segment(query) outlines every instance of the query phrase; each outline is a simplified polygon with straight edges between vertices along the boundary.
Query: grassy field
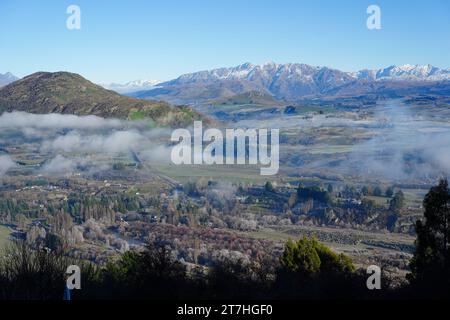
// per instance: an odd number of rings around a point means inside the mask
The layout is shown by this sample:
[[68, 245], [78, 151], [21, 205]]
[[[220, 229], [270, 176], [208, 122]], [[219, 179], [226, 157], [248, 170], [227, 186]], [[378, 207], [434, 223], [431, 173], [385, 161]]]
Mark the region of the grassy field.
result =
[[313, 146], [303, 147], [305, 148], [303, 149], [311, 154], [321, 154], [330, 155], [338, 153], [348, 153], [352, 151], [354, 146], [350, 145], [317, 145]]
[[406, 203], [409, 205], [422, 205], [423, 200], [428, 190], [420, 189], [402, 189], [403, 192], [405, 196]]
[[159, 171], [164, 174], [181, 182], [186, 182], [193, 178], [198, 178], [203, 177], [215, 180], [220, 180], [232, 182], [257, 183], [261, 183], [269, 180], [273, 180], [273, 178], [266, 176], [260, 176], [259, 166], [247, 165], [169, 165], [161, 165], [157, 166], [153, 166]]
[[390, 198], [379, 196], [367, 196], [364, 198], [366, 198], [375, 202], [376, 205], [381, 206], [387, 207], [388, 206], [388, 202], [390, 199]]
[[0, 249], [4, 248], [9, 241], [10, 229], [2, 225], [0, 225]]
[[[284, 243], [289, 239], [296, 240], [303, 236], [309, 236], [314, 235], [320, 241], [339, 253], [343, 253], [349, 255], [353, 260], [357, 267], [365, 266], [376, 257], [382, 259], [397, 259], [398, 254], [404, 254], [401, 250], [401, 246], [411, 246], [414, 242], [414, 237], [409, 235], [392, 233], [378, 232], [370, 232], [351, 229], [347, 229], [313, 226], [281, 226], [277, 227], [269, 227], [249, 232], [241, 232], [243, 235], [258, 239], [268, 239], [275, 242]], [[386, 246], [386, 244], [392, 245], [392, 247]]]

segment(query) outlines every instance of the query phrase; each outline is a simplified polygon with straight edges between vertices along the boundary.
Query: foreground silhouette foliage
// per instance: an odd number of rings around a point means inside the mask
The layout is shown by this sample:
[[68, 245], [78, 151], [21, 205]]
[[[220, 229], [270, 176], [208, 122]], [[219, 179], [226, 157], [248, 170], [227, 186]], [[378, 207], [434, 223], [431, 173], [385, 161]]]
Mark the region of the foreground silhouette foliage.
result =
[[424, 220], [416, 222], [416, 228], [417, 235], [416, 246], [416, 250], [410, 264], [412, 273], [408, 275], [409, 279], [416, 291], [420, 291], [425, 296], [430, 294], [435, 296], [448, 297], [450, 294], [450, 248], [449, 244], [450, 238], [450, 192], [447, 180], [441, 180], [437, 186], [432, 187], [426, 196], [423, 202], [424, 210]]
[[92, 274], [93, 268], [91, 265], [77, 262], [59, 253], [50, 253], [46, 251], [38, 250], [33, 250], [24, 242], [18, 241], [6, 248], [0, 258], [0, 299], [28, 300], [61, 299], [63, 296], [65, 280], [65, 272], [68, 266], [72, 264], [78, 264], [83, 270], [86, 275]]
[[[33, 250], [23, 242], [17, 242], [6, 250], [2, 257], [0, 267], [0, 298], [25, 300], [34, 299], [47, 299], [60, 300], [63, 296], [67, 266], [74, 264], [80, 265], [82, 272], [82, 289], [71, 292], [73, 299], [253, 299], [312, 298], [354, 297], [365, 285], [365, 278], [354, 271], [354, 267], [349, 258], [335, 253], [315, 239], [302, 238], [296, 243], [288, 242], [280, 264], [275, 266], [269, 260], [261, 259], [255, 261], [231, 260], [223, 259], [208, 267], [188, 267], [174, 258], [168, 248], [161, 244], [153, 243], [141, 252], [130, 251], [122, 255], [120, 259], [100, 267], [68, 258], [61, 253], [53, 253]], [[315, 263], [309, 263], [312, 258]]]

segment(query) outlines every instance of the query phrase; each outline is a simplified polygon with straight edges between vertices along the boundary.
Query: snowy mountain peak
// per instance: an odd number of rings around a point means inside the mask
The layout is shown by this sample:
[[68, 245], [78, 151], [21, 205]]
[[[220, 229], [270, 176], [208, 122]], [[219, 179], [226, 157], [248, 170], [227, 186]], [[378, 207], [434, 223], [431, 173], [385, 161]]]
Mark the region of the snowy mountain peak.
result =
[[[220, 68], [207, 71], [202, 71], [183, 75], [164, 84], [175, 84], [192, 83], [217, 80], [245, 80], [252, 81], [257, 80], [268, 81], [273, 77], [288, 77], [292, 78], [301, 77], [308, 81], [318, 72], [338, 73], [345, 75], [343, 72], [325, 67], [317, 67], [304, 64], [293, 63], [283, 64], [278, 64], [274, 62], [268, 62], [262, 65], [254, 65], [250, 63], [245, 63], [235, 67], [225, 68]], [[347, 74], [345, 77], [349, 77]]]
[[259, 92], [287, 101], [297, 101], [300, 97], [326, 95], [355, 95], [370, 92], [382, 92], [387, 88], [400, 91], [412, 85], [428, 86], [425, 82], [429, 82], [429, 85], [434, 86], [433, 81], [449, 81], [444, 86], [450, 85], [450, 69], [442, 69], [429, 65], [394, 65], [384, 68], [373, 70], [367, 69], [354, 72], [346, 72], [324, 66], [314, 66], [306, 64], [294, 63], [278, 64], [274, 62], [267, 62], [260, 65], [255, 65], [247, 63], [232, 67], [201, 71], [182, 75], [175, 79], [158, 84], [159, 88], [165, 90], [154, 90], [138, 93], [140, 98], [153, 97], [168, 99], [177, 103], [197, 103], [216, 99], [220, 97], [228, 97], [248, 92]]
[[6, 74], [1, 74], [0, 72], [0, 87], [5, 86], [8, 84], [13, 82], [19, 79], [19, 78], [15, 76], [11, 73], [9, 72], [4, 73]]
[[375, 80], [385, 79], [396, 80], [412, 80], [429, 81], [450, 80], [450, 73], [448, 69], [440, 69], [429, 64], [425, 65], [419, 65], [403, 64], [405, 65], [392, 66], [382, 69], [377, 70], [375, 74]]
[[124, 86], [130, 87], [131, 86], [154, 86], [161, 82], [162, 81], [154, 80], [144, 80], [138, 79], [140, 80], [136, 80], [125, 83]]
[[149, 90], [153, 89], [157, 85], [162, 82], [161, 81], [153, 80], [143, 80], [139, 79], [139, 80], [130, 81], [126, 83], [122, 84], [115, 83], [107, 84], [99, 84], [103, 87], [107, 89], [115, 91], [119, 93], [123, 94], [140, 91]]
[[320, 78], [329, 77], [328, 81], [336, 80], [343, 81], [347, 79], [360, 80], [369, 80], [373, 81], [382, 80], [402, 80], [433, 81], [450, 80], [450, 69], [440, 69], [431, 65], [416, 65], [406, 64], [398, 66], [394, 65], [384, 68], [376, 70], [371, 70], [367, 69], [354, 72], [345, 72], [327, 67], [315, 66], [304, 64], [295, 63], [279, 64], [271, 61], [260, 65], [254, 65], [248, 62], [231, 68], [222, 68], [192, 73], [183, 75], [176, 79], [168, 82], [172, 84], [177, 84], [195, 82], [210, 80], [221, 80], [225, 79], [232, 80], [254, 80], [258, 77], [278, 77], [282, 75], [302, 81], [311, 81], [312, 78]]
[[1, 76], [4, 76], [2, 77], [13, 79], [17, 79], [17, 77], [15, 77], [12, 73], [8, 72], [7, 72]]

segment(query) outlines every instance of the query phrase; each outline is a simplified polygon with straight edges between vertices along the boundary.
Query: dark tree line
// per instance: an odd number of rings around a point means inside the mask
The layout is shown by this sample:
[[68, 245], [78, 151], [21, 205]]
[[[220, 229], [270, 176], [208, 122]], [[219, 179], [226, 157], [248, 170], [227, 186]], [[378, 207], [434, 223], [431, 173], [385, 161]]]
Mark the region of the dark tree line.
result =
[[90, 299], [271, 299], [352, 298], [371, 297], [375, 295], [365, 288], [365, 275], [357, 271], [348, 257], [334, 253], [328, 248], [314, 239], [303, 238], [296, 242], [288, 242], [278, 264], [274, 265], [272, 261], [260, 256], [249, 263], [242, 260], [221, 259], [211, 266], [190, 268], [175, 259], [167, 246], [162, 243], [154, 242], [141, 252], [130, 251], [122, 255], [120, 259], [101, 267], [67, 258], [63, 254], [32, 250], [23, 243], [15, 243], [3, 258], [0, 267], [0, 299], [62, 299], [65, 283], [65, 271], [68, 265], [75, 264], [80, 265], [82, 272], [82, 290], [73, 290], [72, 297], [77, 300]]

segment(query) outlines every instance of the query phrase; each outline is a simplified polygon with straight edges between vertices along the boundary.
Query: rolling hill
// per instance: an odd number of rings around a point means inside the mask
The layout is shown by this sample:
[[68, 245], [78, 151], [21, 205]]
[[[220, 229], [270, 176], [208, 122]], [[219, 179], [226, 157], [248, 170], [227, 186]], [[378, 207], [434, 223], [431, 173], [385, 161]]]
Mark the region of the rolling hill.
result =
[[0, 89], [0, 112], [24, 111], [31, 113], [56, 113], [82, 115], [94, 115], [107, 118], [135, 119], [150, 118], [159, 126], [177, 126], [188, 125], [195, 119], [201, 118], [200, 114], [186, 106], [172, 106], [165, 102], [142, 100], [123, 96], [113, 91], [107, 90], [89, 81], [77, 74], [66, 72], [37, 72], [12, 83]]

